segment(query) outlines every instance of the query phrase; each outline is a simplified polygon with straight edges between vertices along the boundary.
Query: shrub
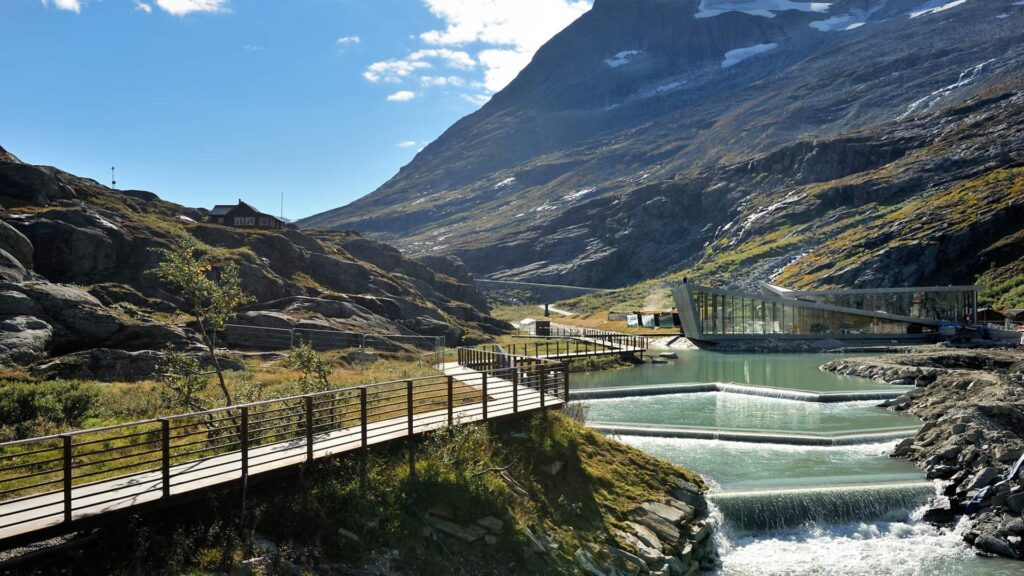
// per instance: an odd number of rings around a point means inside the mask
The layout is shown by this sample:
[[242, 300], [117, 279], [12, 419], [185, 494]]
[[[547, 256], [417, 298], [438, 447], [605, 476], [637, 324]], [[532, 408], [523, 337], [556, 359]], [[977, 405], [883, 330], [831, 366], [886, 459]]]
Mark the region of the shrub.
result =
[[72, 381], [55, 381], [32, 383], [9, 381], [0, 381], [0, 421], [19, 438], [27, 437], [31, 430], [78, 427], [89, 414], [101, 394], [98, 385]]

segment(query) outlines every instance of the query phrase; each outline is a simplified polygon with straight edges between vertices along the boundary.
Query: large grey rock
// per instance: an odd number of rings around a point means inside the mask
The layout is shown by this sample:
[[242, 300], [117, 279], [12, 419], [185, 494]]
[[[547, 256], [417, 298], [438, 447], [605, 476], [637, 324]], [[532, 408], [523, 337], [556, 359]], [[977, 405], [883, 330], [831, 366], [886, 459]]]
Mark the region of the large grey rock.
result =
[[33, 367], [30, 373], [35, 377], [43, 379], [84, 379], [111, 382], [134, 382], [152, 378], [158, 371], [163, 354], [157, 351], [147, 350], [132, 352], [114, 349], [97, 348], [64, 356]]
[[672, 503], [646, 502], [641, 504], [642, 508], [674, 524], [678, 525], [688, 521], [694, 517], [695, 513], [694, 509], [690, 506], [677, 500]]
[[34, 249], [32, 243], [23, 234], [6, 222], [0, 220], [0, 249], [4, 250], [10, 254], [21, 263], [24, 268], [31, 269], [33, 265], [33, 257]]
[[0, 290], [0, 316], [39, 316], [42, 312], [42, 308], [34, 301], [23, 293], [13, 290]]
[[75, 190], [60, 178], [53, 169], [48, 169], [30, 165], [17, 163], [2, 163], [0, 167], [0, 196], [6, 196], [40, 205], [45, 205], [57, 200], [76, 198]]
[[448, 534], [458, 539], [468, 543], [474, 542], [482, 538], [487, 534], [487, 530], [479, 526], [474, 525], [464, 526], [455, 523], [432, 515], [427, 515], [427, 522], [431, 527]]
[[635, 550], [637, 555], [645, 561], [649, 566], [653, 565], [657, 565], [665, 560], [665, 556], [662, 552], [660, 548], [655, 548], [650, 545], [631, 532], [616, 529], [615, 534], [621, 543]]
[[110, 338], [121, 329], [122, 323], [117, 317], [104, 308], [98, 300], [86, 292], [73, 287], [45, 282], [29, 282], [21, 285], [20, 289], [42, 307], [48, 316], [54, 320], [85, 345], [100, 343]]
[[53, 328], [47, 322], [31, 316], [2, 316], [0, 320], [0, 364], [7, 363], [27, 364], [45, 357], [53, 337]]
[[982, 534], [976, 540], [974, 544], [982, 550], [1008, 558], [1018, 558], [1018, 555], [1011, 545], [1002, 537], [992, 534]]
[[81, 282], [99, 278], [113, 271], [118, 264], [119, 248], [129, 241], [129, 236], [119, 227], [97, 215], [75, 211], [47, 213], [47, 218], [39, 218], [15, 224], [21, 232], [31, 240], [35, 248], [33, 261], [35, 270], [52, 281], [63, 282]]
[[631, 516], [634, 522], [643, 526], [654, 532], [661, 542], [673, 545], [679, 541], [680, 537], [680, 529], [676, 524], [644, 509], [645, 508], [638, 507], [631, 512]]
[[245, 312], [236, 316], [232, 323], [267, 328], [289, 330], [293, 328], [297, 321], [286, 314], [279, 312], [260, 311], [256, 312]]
[[0, 247], [0, 281], [11, 282], [20, 282], [25, 280], [28, 273], [24, 266], [12, 255]]

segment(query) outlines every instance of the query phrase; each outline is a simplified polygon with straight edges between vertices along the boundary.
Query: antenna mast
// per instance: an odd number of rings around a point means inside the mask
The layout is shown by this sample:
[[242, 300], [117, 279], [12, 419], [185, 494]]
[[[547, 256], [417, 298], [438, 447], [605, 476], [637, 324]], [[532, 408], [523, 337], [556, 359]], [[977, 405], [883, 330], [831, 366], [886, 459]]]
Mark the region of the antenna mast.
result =
[[111, 167], [112, 181], [111, 188], [116, 190], [117, 183], [115, 173], [116, 167]]
[[281, 194], [280, 209], [280, 218], [283, 223], [284, 220], [283, 212], [284, 202], [284, 194], [282, 190]]

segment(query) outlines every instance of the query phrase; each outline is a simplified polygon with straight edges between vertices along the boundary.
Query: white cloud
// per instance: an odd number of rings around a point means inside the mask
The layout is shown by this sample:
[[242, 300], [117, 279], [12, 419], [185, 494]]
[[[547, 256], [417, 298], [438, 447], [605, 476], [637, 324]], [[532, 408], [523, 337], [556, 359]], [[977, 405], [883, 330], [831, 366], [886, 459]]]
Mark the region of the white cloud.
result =
[[398, 143], [398, 147], [403, 148], [409, 148], [413, 147], [418, 143], [415, 141], [409, 140]]
[[410, 91], [404, 90], [392, 94], [387, 97], [387, 101], [398, 102], [404, 102], [412, 100], [416, 97], [416, 93]]
[[337, 42], [338, 45], [345, 45], [360, 44], [361, 40], [360, 36], [356, 35], [351, 36], [345, 36], [338, 39]]
[[408, 60], [419, 61], [432, 58], [441, 60], [447, 65], [454, 68], [465, 69], [470, 69], [475, 67], [476, 63], [470, 55], [464, 51], [455, 51], [448, 49], [424, 49], [412, 53], [408, 56]]
[[178, 16], [183, 16], [193, 12], [220, 12], [227, 11], [227, 5], [230, 0], [156, 0], [157, 5], [168, 13]]
[[466, 81], [462, 78], [458, 76], [421, 76], [419, 80], [422, 86], [427, 87], [444, 87], [446, 86], [461, 87], [466, 85]]
[[428, 62], [422, 61], [396, 60], [389, 60], [371, 64], [363, 74], [364, 78], [372, 83], [387, 82], [396, 83], [418, 70], [430, 68], [433, 66]]
[[136, 9], [144, 12], [148, 14], [152, 12], [152, 6], [140, 0], [134, 0]]
[[81, 11], [81, 4], [80, 0], [42, 0], [43, 6], [50, 6], [51, 4], [58, 9], [78, 13]]
[[462, 45], [477, 43], [493, 46], [478, 53], [478, 59], [485, 70], [485, 86], [493, 92], [505, 87], [529, 62], [538, 49], [553, 36], [562, 30], [591, 8], [589, 0], [424, 0], [431, 12], [446, 23], [444, 30], [433, 30], [421, 34], [421, 39], [429, 44], [442, 45]]

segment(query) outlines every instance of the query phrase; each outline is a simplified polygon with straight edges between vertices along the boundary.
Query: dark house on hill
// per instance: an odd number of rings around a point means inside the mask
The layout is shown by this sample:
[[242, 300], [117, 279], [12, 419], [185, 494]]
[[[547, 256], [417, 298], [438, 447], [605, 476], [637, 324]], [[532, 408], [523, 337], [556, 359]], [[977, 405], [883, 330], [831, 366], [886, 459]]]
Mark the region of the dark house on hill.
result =
[[240, 228], [250, 228], [275, 230], [283, 228], [284, 224], [279, 218], [259, 211], [240, 199], [237, 205], [217, 205], [210, 211], [207, 221], [211, 223]]

